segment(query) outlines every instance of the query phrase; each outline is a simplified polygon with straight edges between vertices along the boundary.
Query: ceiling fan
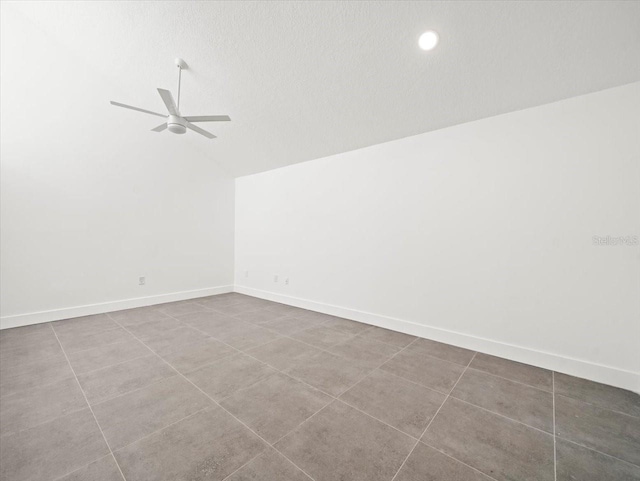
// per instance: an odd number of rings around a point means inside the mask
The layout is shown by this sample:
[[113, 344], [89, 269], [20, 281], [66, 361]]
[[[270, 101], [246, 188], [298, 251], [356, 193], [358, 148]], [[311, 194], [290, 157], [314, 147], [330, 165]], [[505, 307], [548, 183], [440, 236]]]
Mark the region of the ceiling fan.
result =
[[168, 115], [147, 110], [113, 101], [109, 101], [112, 105], [142, 112], [166, 118], [166, 122], [150, 130], [160, 132], [166, 129], [177, 134], [184, 134], [188, 128], [210, 139], [216, 138], [216, 136], [205, 130], [193, 124], [192, 122], [202, 122], [231, 121], [230, 117], [225, 115], [201, 116], [181, 116], [179, 109], [180, 101], [180, 88], [181, 74], [182, 70], [188, 68], [186, 62], [180, 58], [176, 58], [175, 63], [179, 70], [177, 101], [177, 106], [169, 90], [159, 88], [157, 89], [168, 111]]

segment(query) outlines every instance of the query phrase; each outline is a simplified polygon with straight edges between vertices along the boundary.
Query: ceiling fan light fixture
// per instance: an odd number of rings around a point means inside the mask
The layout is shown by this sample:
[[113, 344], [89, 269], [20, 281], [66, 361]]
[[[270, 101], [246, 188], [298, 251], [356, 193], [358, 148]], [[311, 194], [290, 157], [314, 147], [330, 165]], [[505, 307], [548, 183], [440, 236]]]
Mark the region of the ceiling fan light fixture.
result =
[[423, 33], [419, 38], [419, 46], [422, 50], [429, 51], [434, 49], [437, 45], [439, 41], [439, 35], [434, 31], [430, 30]]
[[178, 134], [184, 134], [186, 131], [186, 126], [183, 119], [180, 117], [169, 114], [167, 122], [167, 127], [170, 132]]

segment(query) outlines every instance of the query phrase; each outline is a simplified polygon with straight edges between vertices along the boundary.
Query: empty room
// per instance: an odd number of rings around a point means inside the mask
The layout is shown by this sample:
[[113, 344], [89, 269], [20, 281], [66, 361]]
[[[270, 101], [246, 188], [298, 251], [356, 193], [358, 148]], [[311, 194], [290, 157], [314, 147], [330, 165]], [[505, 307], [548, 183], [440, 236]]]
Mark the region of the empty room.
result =
[[640, 1], [0, 1], [0, 481], [640, 481]]

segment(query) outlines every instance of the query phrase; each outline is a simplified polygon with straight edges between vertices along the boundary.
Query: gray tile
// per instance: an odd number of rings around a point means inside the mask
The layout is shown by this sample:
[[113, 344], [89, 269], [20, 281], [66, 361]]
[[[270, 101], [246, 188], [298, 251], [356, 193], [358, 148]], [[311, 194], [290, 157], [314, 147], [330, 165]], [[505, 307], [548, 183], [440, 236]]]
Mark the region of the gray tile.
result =
[[499, 481], [513, 480], [526, 481], [551, 481], [554, 477], [553, 437], [540, 431], [515, 422], [450, 397], [445, 403], [427, 430], [422, 439], [425, 443], [475, 468]]
[[110, 446], [114, 450], [118, 449], [203, 409], [213, 405], [212, 401], [203, 394], [191, 384], [180, 376], [173, 376], [130, 393], [93, 406], [94, 413]]
[[597, 405], [597, 406], [635, 416], [640, 418], [640, 395], [636, 393], [622, 389], [567, 375], [559, 373], [555, 373], [555, 393]]
[[320, 351], [316, 348], [288, 338], [280, 338], [259, 347], [248, 350], [248, 354], [280, 370], [284, 370], [291, 367], [296, 363], [312, 357]]
[[224, 297], [220, 295], [215, 295], [217, 296], [212, 296], [194, 299], [193, 301], [209, 309], [215, 306], [227, 305], [228, 306], [237, 304], [241, 304], [245, 303], [245, 298], [236, 298]]
[[420, 437], [427, 425], [444, 401], [446, 396], [383, 371], [376, 370], [342, 395], [340, 399], [357, 408], [416, 438]]
[[281, 337], [278, 333], [258, 326], [243, 322], [238, 320], [239, 324], [234, 327], [235, 328], [219, 332], [215, 337], [217, 339], [228, 344], [237, 349], [242, 350], [247, 350], [267, 343]]
[[329, 351], [342, 357], [368, 366], [372, 368], [376, 368], [380, 366], [401, 350], [401, 348], [362, 337], [363, 336], [356, 336], [344, 342], [329, 348]]
[[102, 368], [125, 361], [151, 354], [151, 352], [142, 344], [137, 340], [131, 337], [131, 340], [119, 343], [105, 345], [92, 349], [74, 352], [68, 354], [69, 360], [76, 374], [79, 374], [93, 370]]
[[189, 379], [207, 394], [217, 401], [230, 395], [240, 389], [248, 387], [266, 377], [275, 374], [277, 371], [256, 360], [243, 354], [237, 354], [226, 358], [215, 363], [187, 374], [185, 376]]
[[129, 392], [165, 378], [176, 375], [175, 371], [165, 363], [154, 355], [150, 355], [101, 369], [78, 375], [78, 379], [90, 403], [95, 404], [116, 396]]
[[607, 410], [573, 399], [562, 396], [556, 394], [555, 398], [556, 420], [556, 435], [631, 463], [640, 465], [640, 418], [630, 416]]
[[155, 352], [161, 356], [165, 356], [175, 352], [178, 352], [191, 345], [198, 344], [209, 338], [209, 336], [192, 328], [186, 326], [166, 331], [158, 332], [144, 339], [144, 343]]
[[64, 349], [67, 354], [77, 351], [91, 349], [107, 345], [132, 340], [133, 336], [120, 327], [103, 331], [93, 332], [83, 332], [69, 331], [64, 333], [58, 333], [58, 337]]
[[331, 315], [315, 311], [309, 310], [304, 310], [306, 311], [296, 314], [300, 317], [314, 321], [318, 324], [323, 324], [329, 321], [334, 320], [345, 320], [342, 318]]
[[82, 409], [88, 406], [75, 378], [71, 378], [57, 383], [40, 386], [3, 397], [0, 403], [0, 432], [2, 436], [20, 431]]
[[366, 330], [371, 328], [373, 326], [356, 321], [330, 316], [329, 315], [329, 319], [324, 322], [322, 326], [328, 327], [343, 332], [351, 334], [357, 334], [361, 333]]
[[548, 370], [482, 353], [478, 353], [470, 364], [472, 368], [483, 371], [518, 382], [552, 392], [552, 372]]
[[143, 439], [114, 453], [126, 479], [131, 480], [176, 481], [222, 480], [264, 450], [266, 446], [258, 437], [220, 408], [200, 412], [161, 431]]
[[265, 308], [272, 311], [278, 313], [285, 315], [297, 316], [301, 316], [311, 311], [304, 309], [296, 307], [283, 304], [274, 304]]
[[222, 314], [232, 316], [259, 310], [260, 308], [254, 304], [237, 303], [232, 305], [212, 305], [210, 308], [213, 310]]
[[88, 465], [73, 472], [68, 475], [55, 481], [123, 481], [123, 479], [112, 455], [110, 454], [95, 461]]
[[52, 322], [51, 325], [59, 336], [72, 334], [83, 335], [93, 334], [117, 328], [119, 326], [106, 314], [98, 314], [96, 315], [92, 315]]
[[0, 397], [2, 397], [42, 385], [54, 383], [73, 378], [74, 374], [61, 350], [60, 355], [52, 358], [46, 358], [37, 362], [29, 363], [3, 371], [0, 377]]
[[0, 446], [0, 479], [15, 481], [28, 481], [54, 479], [76, 470], [109, 453], [109, 450], [89, 409], [85, 409], [17, 433], [3, 437]]
[[211, 311], [209, 312], [196, 313], [179, 317], [180, 321], [181, 322], [203, 332], [215, 337], [222, 332], [233, 330], [236, 326], [245, 324], [244, 322], [230, 316]]
[[451, 395], [457, 398], [471, 403], [536, 428], [553, 433], [553, 394], [522, 384], [511, 381], [472, 369], [468, 369], [457, 384]]
[[155, 306], [157, 310], [171, 316], [179, 316], [192, 313], [206, 311], [207, 308], [196, 302], [190, 300], [186, 301], [179, 301]]
[[4, 329], [0, 331], [0, 350], [10, 350], [16, 348], [28, 346], [33, 346], [43, 344], [49, 344], [56, 341], [55, 335], [49, 323], [38, 324], [16, 328]]
[[412, 342], [417, 337], [406, 334], [378, 327], [374, 327], [363, 332], [363, 333], [359, 335], [365, 338], [382, 342], [403, 348]]
[[239, 313], [234, 315], [237, 319], [254, 324], [263, 324], [263, 323], [283, 318], [282, 314], [277, 313], [264, 308], [260, 308], [262, 309], [248, 311]]
[[244, 466], [235, 473], [229, 477], [226, 481], [313, 481], [299, 469], [275, 450], [271, 449], [260, 455]]
[[431, 340], [427, 339], [418, 339], [406, 350], [414, 351], [444, 360], [466, 366], [470, 363], [476, 351], [474, 351]]
[[201, 342], [192, 344], [163, 356], [163, 358], [176, 369], [182, 373], [187, 373], [238, 352], [238, 351], [231, 347], [214, 339], [206, 339]]
[[392, 478], [414, 445], [413, 439], [386, 425], [338, 401], [334, 402], [276, 444], [276, 448], [313, 478], [317, 480], [385, 481]]
[[285, 370], [286, 373], [311, 385], [324, 392], [334, 396], [338, 396], [364, 377], [372, 369], [354, 361], [350, 361], [327, 352], [321, 351], [310, 357], [297, 362], [291, 367]]
[[282, 374], [278, 373], [236, 393], [220, 402], [221, 406], [228, 410], [268, 442], [272, 444], [329, 403], [332, 398], [302, 383]]
[[293, 317], [281, 317], [268, 322], [262, 323], [261, 326], [278, 332], [284, 335], [290, 335], [298, 331], [311, 328], [318, 326], [316, 321], [295, 316]]
[[6, 348], [0, 349], [0, 372], [4, 373], [15, 368], [19, 369], [26, 364], [42, 362], [48, 358], [64, 356], [60, 345], [56, 339], [52, 340], [48, 340], [34, 344], [28, 343], [21, 343], [11, 348]]
[[323, 326], [316, 327], [292, 333], [290, 337], [322, 349], [326, 349], [353, 337], [354, 335], [346, 332], [335, 330], [331, 328]]
[[184, 327], [182, 323], [171, 317], [166, 317], [166, 318], [149, 321], [133, 325], [128, 327], [127, 330], [137, 337], [141, 339], [143, 342], [149, 339], [152, 339], [159, 334], [174, 330], [180, 327]]
[[409, 457], [397, 476], [394, 481], [490, 481], [493, 479], [419, 442], [415, 449]]
[[557, 481], [600, 481], [605, 480], [628, 481], [640, 481], [640, 467], [619, 460], [603, 454], [577, 445], [568, 441], [558, 438], [556, 443], [557, 463]]
[[147, 307], [143, 307], [119, 311], [109, 313], [109, 316], [118, 323], [124, 327], [128, 327], [152, 321], [155, 321], [172, 318], [168, 315], [160, 311], [154, 306]]
[[405, 350], [394, 357], [382, 366], [381, 369], [414, 382], [418, 383], [426, 387], [448, 394], [459, 378], [465, 368], [458, 364], [452, 363], [428, 356], [418, 352]]

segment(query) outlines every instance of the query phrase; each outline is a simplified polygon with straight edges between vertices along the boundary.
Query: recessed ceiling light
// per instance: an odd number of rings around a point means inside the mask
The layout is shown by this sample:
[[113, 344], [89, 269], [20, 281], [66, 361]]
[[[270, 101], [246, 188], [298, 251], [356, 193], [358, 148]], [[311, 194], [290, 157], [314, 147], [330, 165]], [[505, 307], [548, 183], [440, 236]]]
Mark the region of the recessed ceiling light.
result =
[[438, 34], [434, 31], [425, 31], [419, 38], [419, 45], [422, 50], [428, 51], [434, 49], [438, 43], [439, 39]]

